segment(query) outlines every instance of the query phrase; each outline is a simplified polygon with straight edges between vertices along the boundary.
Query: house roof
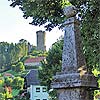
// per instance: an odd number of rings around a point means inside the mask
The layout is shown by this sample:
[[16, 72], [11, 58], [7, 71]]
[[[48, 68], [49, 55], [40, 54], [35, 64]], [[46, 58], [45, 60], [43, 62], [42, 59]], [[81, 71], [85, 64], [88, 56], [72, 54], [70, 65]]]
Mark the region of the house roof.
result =
[[26, 59], [24, 63], [29, 63], [40, 62], [46, 58], [44, 57], [37, 57], [33, 58], [30, 58]]
[[7, 76], [12, 77], [13, 75], [9, 73], [4, 73], [4, 76]]

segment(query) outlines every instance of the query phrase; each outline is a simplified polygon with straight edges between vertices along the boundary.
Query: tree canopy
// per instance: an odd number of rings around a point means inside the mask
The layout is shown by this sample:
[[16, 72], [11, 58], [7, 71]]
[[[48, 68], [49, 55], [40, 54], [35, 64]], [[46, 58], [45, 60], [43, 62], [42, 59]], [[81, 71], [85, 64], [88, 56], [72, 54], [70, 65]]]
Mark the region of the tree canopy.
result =
[[28, 50], [29, 52], [28, 46], [28, 42], [25, 40], [23, 39], [22, 38], [19, 42], [14, 44], [14, 43], [0, 42], [0, 69], [4, 69], [4, 67], [5, 65], [5, 68], [9, 68], [11, 64], [17, 63], [20, 59], [28, 55]]
[[100, 4], [98, 0], [68, 0], [70, 1], [66, 0], [10, 0], [8, 1], [12, 1], [11, 7], [12, 5], [12, 7], [19, 6], [19, 7], [23, 12], [23, 17], [27, 19], [28, 17], [32, 17], [33, 21], [30, 23], [33, 25], [44, 25], [45, 29], [50, 31], [53, 28], [57, 26], [59, 26], [60, 27], [63, 22], [64, 22], [65, 18], [63, 11], [63, 9], [64, 7], [69, 5], [72, 4], [79, 8], [78, 10], [79, 10], [80, 15], [83, 21], [86, 17], [84, 16], [87, 16], [87, 13], [91, 15], [89, 16], [93, 18], [96, 17], [98, 20], [98, 15], [100, 10], [99, 9], [99, 4]]
[[48, 54], [46, 58], [46, 61], [42, 61], [42, 65], [39, 70], [39, 77], [41, 81], [42, 86], [43, 85], [47, 85], [48, 87], [48, 89], [50, 89], [50, 85], [52, 80], [53, 75], [57, 74], [56, 73], [56, 72], [60, 72], [61, 71], [62, 57], [63, 43], [63, 37], [61, 37], [57, 40], [58, 41], [51, 45], [53, 46], [49, 49]]
[[44, 25], [45, 29], [50, 31], [51, 30], [55, 27], [57, 26], [61, 27], [62, 23], [65, 21], [66, 17], [64, 16], [63, 9], [64, 7], [69, 5], [72, 4], [78, 8], [78, 16], [81, 20], [81, 34], [83, 39], [82, 41], [84, 46], [83, 47], [84, 53], [86, 57], [86, 59], [88, 66], [97, 67], [99, 66], [99, 61], [100, 55], [99, 51], [100, 51], [99, 45], [100, 45], [99, 37], [100, 29], [100, 11], [99, 6], [100, 8], [100, 4], [99, 0], [65, 0], [31, 0], [8, 0], [13, 2], [11, 4], [12, 7], [19, 6], [23, 13], [23, 17], [27, 19], [28, 17], [32, 17], [33, 21], [30, 23], [33, 25]]

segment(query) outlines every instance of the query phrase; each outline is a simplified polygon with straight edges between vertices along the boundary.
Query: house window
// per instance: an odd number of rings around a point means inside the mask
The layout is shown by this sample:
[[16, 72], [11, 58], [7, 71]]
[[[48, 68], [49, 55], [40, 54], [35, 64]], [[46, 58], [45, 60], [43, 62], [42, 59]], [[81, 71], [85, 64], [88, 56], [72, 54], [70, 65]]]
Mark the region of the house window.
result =
[[39, 100], [41, 99], [37, 99], [35, 100]]
[[42, 89], [43, 92], [46, 92], [46, 88], [44, 86]]
[[42, 100], [46, 100], [48, 99], [44, 99]]
[[36, 88], [36, 92], [40, 92], [40, 88]]

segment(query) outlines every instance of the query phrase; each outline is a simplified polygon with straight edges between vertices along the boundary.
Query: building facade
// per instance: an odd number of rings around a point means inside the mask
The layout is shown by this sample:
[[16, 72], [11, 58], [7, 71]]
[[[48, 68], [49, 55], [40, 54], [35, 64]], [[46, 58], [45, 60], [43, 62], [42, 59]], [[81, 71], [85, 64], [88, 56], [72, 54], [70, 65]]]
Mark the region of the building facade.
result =
[[24, 82], [24, 85], [26, 85], [27, 91], [28, 92], [30, 93], [30, 100], [49, 100], [49, 94], [47, 92], [47, 87], [45, 86], [41, 86], [40, 84], [40, 80], [38, 78], [38, 70], [36, 69], [32, 69], [28, 72], [30, 73], [27, 73], [26, 77], [25, 75], [25, 81], [27, 82]]
[[47, 90], [46, 86], [35, 85], [31, 85], [30, 88], [30, 94], [31, 92], [30, 96], [30, 100], [48, 100], [49, 96], [48, 92], [47, 94]]

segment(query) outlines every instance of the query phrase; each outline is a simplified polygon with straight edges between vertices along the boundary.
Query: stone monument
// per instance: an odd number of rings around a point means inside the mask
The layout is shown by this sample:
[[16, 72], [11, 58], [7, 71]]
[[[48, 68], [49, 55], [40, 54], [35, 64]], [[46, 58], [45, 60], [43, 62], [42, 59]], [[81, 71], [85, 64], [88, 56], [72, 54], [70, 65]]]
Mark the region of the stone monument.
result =
[[57, 73], [56, 74], [53, 78], [52, 87], [52, 88], [57, 89], [58, 96], [58, 100], [93, 100], [93, 96], [91, 94], [93, 91], [93, 89], [97, 88], [97, 84], [96, 79], [93, 75], [88, 72], [84, 56], [82, 52], [82, 48], [80, 32], [79, 25], [80, 25], [78, 19], [76, 18], [77, 10], [74, 6], [69, 6], [64, 9], [64, 12], [67, 18], [66, 22], [64, 23], [65, 27], [64, 42], [62, 58], [62, 71]]

